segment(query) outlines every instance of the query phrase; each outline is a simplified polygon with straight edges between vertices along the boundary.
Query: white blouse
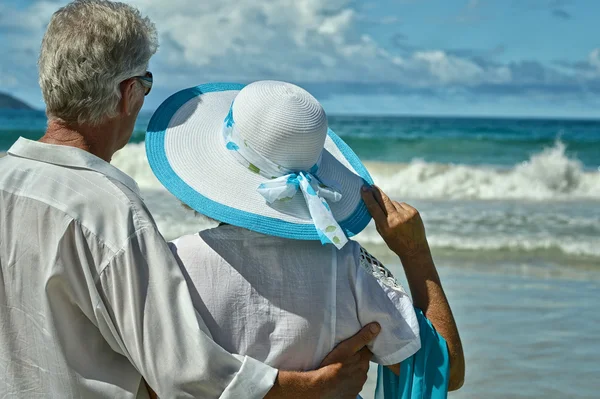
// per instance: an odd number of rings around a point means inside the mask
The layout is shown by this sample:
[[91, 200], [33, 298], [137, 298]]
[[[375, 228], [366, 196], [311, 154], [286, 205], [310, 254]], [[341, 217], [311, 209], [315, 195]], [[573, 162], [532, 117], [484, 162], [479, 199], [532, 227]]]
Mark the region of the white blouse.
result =
[[223, 225], [194, 235], [184, 236], [169, 244], [182, 269], [189, 286], [195, 308], [208, 327], [213, 339], [227, 351], [251, 357], [281, 370], [308, 370], [317, 368], [321, 361], [337, 344], [353, 335], [363, 326], [373, 321], [381, 323], [382, 331], [369, 347], [374, 355], [373, 361], [385, 365], [396, 364], [415, 353], [420, 347], [418, 324], [410, 298], [389, 272], [357, 243], [351, 241], [339, 251], [332, 245], [323, 245], [317, 241], [300, 241], [265, 235], [234, 226]]

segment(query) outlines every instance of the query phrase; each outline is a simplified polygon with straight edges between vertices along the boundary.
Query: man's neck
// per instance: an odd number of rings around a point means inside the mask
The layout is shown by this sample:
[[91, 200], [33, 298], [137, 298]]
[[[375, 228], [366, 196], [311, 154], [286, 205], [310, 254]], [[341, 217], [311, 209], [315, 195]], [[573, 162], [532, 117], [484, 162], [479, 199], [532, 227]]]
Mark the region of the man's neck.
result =
[[116, 136], [115, 132], [115, 126], [107, 126], [103, 125], [95, 126], [70, 125], [60, 121], [54, 120], [50, 120], [45, 134], [39, 141], [43, 143], [68, 146], [78, 148], [88, 152], [110, 163], [111, 158], [118, 148], [114, 145]]

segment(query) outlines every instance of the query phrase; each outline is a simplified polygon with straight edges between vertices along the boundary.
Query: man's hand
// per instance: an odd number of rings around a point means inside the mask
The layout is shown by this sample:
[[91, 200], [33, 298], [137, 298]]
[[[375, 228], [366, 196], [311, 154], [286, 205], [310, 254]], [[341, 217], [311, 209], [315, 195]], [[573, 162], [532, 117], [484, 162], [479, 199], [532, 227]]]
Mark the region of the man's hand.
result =
[[422, 254], [429, 254], [429, 248], [426, 237], [424, 225], [418, 211], [410, 205], [393, 201], [383, 192], [376, 186], [368, 187], [364, 186], [362, 190], [362, 197], [376, 224], [377, 230], [388, 246], [393, 251], [402, 258]]
[[369, 367], [369, 362], [373, 355], [366, 346], [370, 342], [377, 336], [380, 331], [380, 326], [376, 323], [371, 323], [358, 332], [357, 334], [336, 346], [322, 362], [319, 369], [323, 374], [323, 378], [330, 383], [333, 389], [323, 397], [330, 398], [350, 398], [355, 399], [360, 392], [367, 379], [367, 374]]
[[371, 323], [365, 327], [355, 335], [337, 345], [322, 362], [318, 371], [322, 373], [321, 377], [327, 386], [323, 393], [323, 398], [350, 398], [355, 399], [360, 392], [367, 379], [367, 374], [369, 367], [369, 362], [373, 355], [366, 346], [380, 333], [380, 326], [376, 323]]
[[366, 347], [379, 333], [381, 327], [376, 323], [371, 323], [364, 327], [354, 336], [342, 342], [328, 354], [321, 364], [318, 370], [307, 372], [292, 372], [280, 371], [274, 386], [265, 398], [278, 398], [295, 399], [296, 398], [355, 399], [360, 392], [367, 379], [369, 364], [372, 354]]

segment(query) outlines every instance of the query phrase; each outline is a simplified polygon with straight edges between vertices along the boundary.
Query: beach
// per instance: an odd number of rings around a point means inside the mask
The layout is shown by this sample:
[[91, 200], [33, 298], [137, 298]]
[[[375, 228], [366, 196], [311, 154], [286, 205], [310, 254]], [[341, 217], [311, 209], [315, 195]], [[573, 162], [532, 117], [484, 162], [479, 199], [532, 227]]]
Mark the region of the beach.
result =
[[[465, 385], [459, 392], [449, 394], [451, 398], [596, 398], [600, 389], [600, 313], [597, 309], [600, 295], [600, 122], [578, 121], [347, 117], [330, 117], [331, 128], [344, 138], [364, 161], [375, 182], [394, 199], [407, 202], [420, 210], [443, 284], [455, 314], [465, 349], [467, 368]], [[115, 155], [112, 163], [134, 178], [164, 237], [170, 239], [212, 226], [181, 207], [178, 201], [159, 184], [148, 167], [144, 149], [144, 131], [149, 115], [141, 116], [131, 143]], [[5, 152], [18, 136], [39, 138], [45, 125], [43, 114], [27, 113], [4, 115], [0, 112], [0, 153]], [[388, 251], [371, 223], [356, 239], [390, 268], [397, 278], [405, 283], [400, 261]], [[362, 394], [366, 398], [372, 397], [374, 374], [374, 368]]]

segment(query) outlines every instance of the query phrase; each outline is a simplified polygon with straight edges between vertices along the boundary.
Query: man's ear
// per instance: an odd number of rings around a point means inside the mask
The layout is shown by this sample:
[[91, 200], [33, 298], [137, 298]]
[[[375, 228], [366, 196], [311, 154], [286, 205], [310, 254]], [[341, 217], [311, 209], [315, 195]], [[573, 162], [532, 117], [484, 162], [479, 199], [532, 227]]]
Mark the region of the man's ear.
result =
[[119, 113], [122, 115], [127, 116], [131, 115], [132, 110], [135, 99], [136, 91], [136, 79], [128, 79], [120, 83], [121, 97], [119, 104]]

